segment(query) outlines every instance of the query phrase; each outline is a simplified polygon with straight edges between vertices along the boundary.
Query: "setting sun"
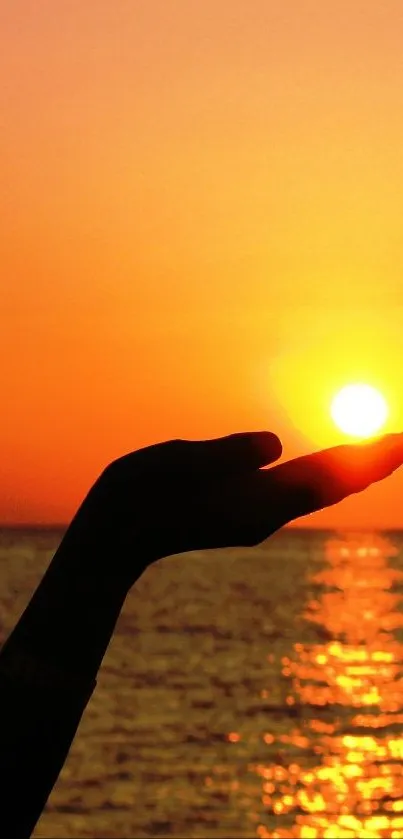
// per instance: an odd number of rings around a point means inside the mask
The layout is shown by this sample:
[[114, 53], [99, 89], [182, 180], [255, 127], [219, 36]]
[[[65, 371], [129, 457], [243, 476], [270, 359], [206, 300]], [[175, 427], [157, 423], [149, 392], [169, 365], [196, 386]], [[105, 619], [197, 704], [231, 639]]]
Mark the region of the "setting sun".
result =
[[368, 384], [350, 384], [338, 392], [331, 403], [331, 416], [336, 425], [345, 433], [356, 437], [367, 438], [377, 433], [384, 424], [388, 415], [388, 407], [384, 398], [380, 392]]

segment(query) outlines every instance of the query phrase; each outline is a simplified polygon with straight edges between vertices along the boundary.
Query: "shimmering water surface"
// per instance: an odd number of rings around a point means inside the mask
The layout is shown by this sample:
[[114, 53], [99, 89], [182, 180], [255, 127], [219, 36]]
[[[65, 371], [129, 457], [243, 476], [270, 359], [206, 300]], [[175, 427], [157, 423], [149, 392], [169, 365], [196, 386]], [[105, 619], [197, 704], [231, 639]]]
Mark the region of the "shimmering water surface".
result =
[[[63, 771], [34, 836], [39, 837], [179, 837], [261, 837], [403, 837], [403, 534], [348, 534], [284, 530], [259, 548], [182, 555], [161, 561], [146, 572], [128, 598], [91, 701]], [[62, 536], [58, 532], [0, 532], [1, 641], [20, 614]]]

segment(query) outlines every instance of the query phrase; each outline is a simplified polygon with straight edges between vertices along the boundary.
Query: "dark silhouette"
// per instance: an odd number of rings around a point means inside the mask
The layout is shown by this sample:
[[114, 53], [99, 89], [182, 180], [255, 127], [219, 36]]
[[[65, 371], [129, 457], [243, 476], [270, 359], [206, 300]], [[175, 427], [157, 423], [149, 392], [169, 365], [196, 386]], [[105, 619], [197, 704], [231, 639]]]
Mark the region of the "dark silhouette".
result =
[[127, 455], [111, 463], [99, 477], [76, 514], [31, 601], [0, 652], [0, 775], [2, 836], [29, 838], [60, 772], [86, 706], [96, 685], [96, 676], [128, 592], [149, 564], [163, 557], [196, 549], [256, 545], [289, 521], [335, 503], [394, 472], [403, 462], [403, 434], [389, 435], [370, 443], [341, 446], [292, 460], [266, 470], [261, 468], [279, 458], [282, 444], [274, 434], [265, 432], [240, 434], [205, 442], [175, 441], [159, 444]]

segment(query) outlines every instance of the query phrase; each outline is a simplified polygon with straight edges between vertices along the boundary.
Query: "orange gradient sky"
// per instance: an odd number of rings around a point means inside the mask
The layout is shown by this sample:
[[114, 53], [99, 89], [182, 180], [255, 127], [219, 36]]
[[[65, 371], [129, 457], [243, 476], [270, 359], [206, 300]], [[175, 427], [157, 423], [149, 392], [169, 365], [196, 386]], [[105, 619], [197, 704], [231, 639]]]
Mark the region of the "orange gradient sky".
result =
[[[343, 440], [329, 420], [329, 402], [338, 388], [359, 378], [380, 388], [391, 405], [390, 430], [402, 429], [403, 185], [403, 5], [401, 0], [295, 1], [284, 0], [134, 0], [14, 0], [1, 8], [0, 45], [2, 130], [0, 134], [2, 179], [0, 349], [1, 435], [0, 522], [67, 522], [106, 462], [130, 450], [171, 437], [206, 438], [243, 430], [271, 428], [281, 435], [286, 458]], [[318, 526], [399, 526], [403, 524], [403, 470], [384, 483], [306, 522]]]

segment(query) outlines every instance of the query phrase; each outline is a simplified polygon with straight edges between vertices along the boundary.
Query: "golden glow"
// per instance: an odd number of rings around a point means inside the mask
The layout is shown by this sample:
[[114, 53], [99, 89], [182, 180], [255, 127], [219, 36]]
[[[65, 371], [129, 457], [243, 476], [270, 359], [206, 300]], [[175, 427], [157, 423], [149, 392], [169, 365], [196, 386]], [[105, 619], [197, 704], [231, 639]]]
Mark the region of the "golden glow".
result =
[[336, 425], [346, 434], [361, 438], [366, 438], [374, 435], [383, 427], [388, 415], [388, 408], [385, 400], [381, 393], [369, 384], [348, 384], [334, 396], [331, 406], [331, 416]]
[[285, 690], [294, 700], [295, 715], [290, 718], [290, 725], [282, 729], [273, 718], [267, 717], [271, 731], [262, 734], [267, 759], [251, 767], [259, 780], [260, 812], [251, 807], [250, 817], [257, 839], [314, 839], [340, 837], [348, 839], [403, 839], [403, 749], [401, 733], [403, 720], [402, 637], [403, 622], [401, 589], [403, 573], [389, 558], [398, 555], [395, 546], [385, 537], [359, 535], [327, 541], [326, 566], [309, 577], [316, 594], [306, 605], [304, 619], [313, 629], [314, 642], [294, 643], [294, 649], [280, 658]]
[[[104, 464], [127, 451], [171, 437], [202, 438], [268, 425], [281, 436], [287, 458], [340, 440], [329, 413], [330, 398], [351, 378], [381, 387], [390, 408], [390, 430], [399, 430], [402, 355], [401, 312], [403, 302], [401, 228], [403, 110], [402, 106], [401, 1], [339, 2], [276, 0], [190, 2], [158, 0], [120, 3], [22, 0], [9, 4], [0, 29], [1, 60], [8, 80], [3, 100], [1, 261], [5, 288], [0, 307], [1, 386], [2, 398], [0, 520], [6, 522], [68, 522]], [[305, 521], [305, 525], [400, 526], [403, 471], [393, 481]]]

